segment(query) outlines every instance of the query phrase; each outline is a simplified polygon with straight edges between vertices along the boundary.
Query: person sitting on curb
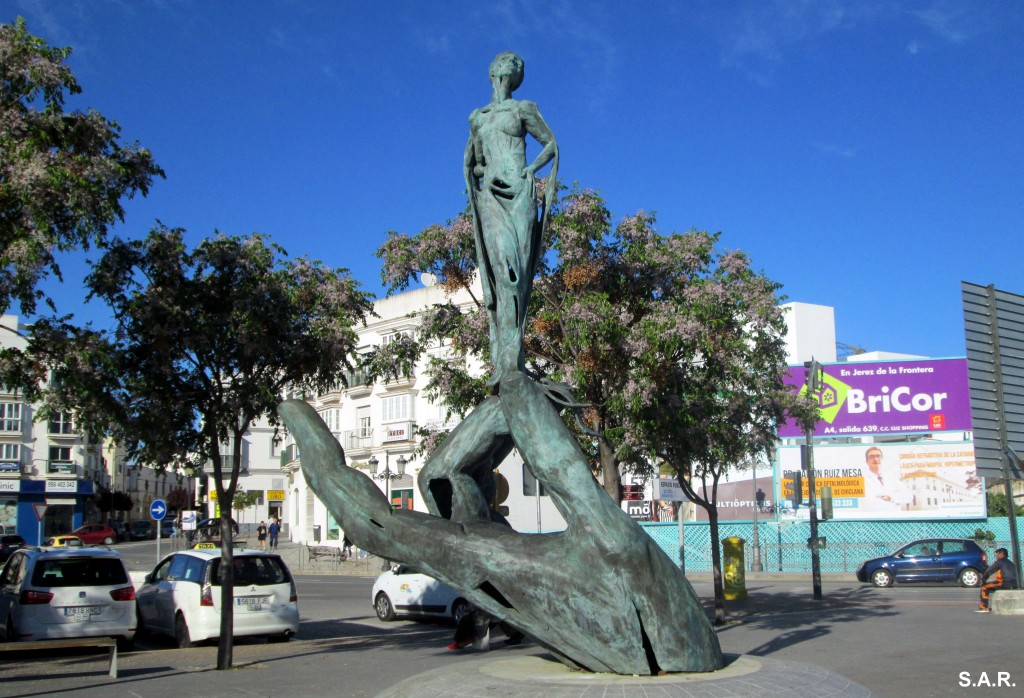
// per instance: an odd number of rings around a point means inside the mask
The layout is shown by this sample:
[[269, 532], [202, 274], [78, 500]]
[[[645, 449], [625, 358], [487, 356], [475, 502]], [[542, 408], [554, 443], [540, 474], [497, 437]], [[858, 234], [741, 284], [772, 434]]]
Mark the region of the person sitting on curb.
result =
[[[990, 612], [989, 604], [991, 592], [1001, 589], [1016, 589], [1018, 583], [1015, 564], [1008, 558], [1008, 552], [1006, 548], [998, 548], [995, 552], [996, 560], [984, 573], [982, 577], [981, 596], [979, 607], [975, 612], [982, 613]], [[990, 577], [994, 577], [993, 582], [986, 582]]]

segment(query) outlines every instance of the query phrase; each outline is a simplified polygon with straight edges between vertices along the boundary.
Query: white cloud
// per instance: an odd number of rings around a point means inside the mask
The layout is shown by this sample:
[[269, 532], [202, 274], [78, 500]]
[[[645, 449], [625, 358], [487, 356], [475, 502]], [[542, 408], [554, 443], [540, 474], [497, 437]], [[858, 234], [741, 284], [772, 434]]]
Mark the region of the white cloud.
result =
[[857, 149], [853, 147], [845, 147], [834, 144], [830, 144], [816, 143], [815, 146], [820, 154], [828, 156], [837, 156], [848, 159], [855, 157], [857, 153]]
[[978, 16], [975, 11], [976, 6], [969, 3], [952, 3], [945, 0], [939, 0], [926, 9], [912, 12], [914, 17], [939, 37], [951, 43], [961, 43], [977, 34], [979, 30]]

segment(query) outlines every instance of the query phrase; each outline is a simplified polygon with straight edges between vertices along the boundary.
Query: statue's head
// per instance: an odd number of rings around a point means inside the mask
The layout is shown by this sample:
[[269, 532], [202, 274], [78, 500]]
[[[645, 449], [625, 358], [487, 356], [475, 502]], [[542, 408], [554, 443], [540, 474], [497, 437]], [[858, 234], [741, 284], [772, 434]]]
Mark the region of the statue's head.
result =
[[492, 80], [498, 77], [510, 76], [510, 88], [514, 91], [521, 85], [524, 77], [524, 64], [522, 59], [516, 54], [512, 52], [504, 52], [497, 55], [490, 65], [489, 74]]

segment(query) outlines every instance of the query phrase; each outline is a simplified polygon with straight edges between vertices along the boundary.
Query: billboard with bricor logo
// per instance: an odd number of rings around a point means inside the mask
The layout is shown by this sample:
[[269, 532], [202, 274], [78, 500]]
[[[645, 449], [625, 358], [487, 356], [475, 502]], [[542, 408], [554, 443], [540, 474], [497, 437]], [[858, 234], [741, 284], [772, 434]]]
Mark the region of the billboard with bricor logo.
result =
[[[872, 362], [847, 362], [823, 365], [822, 388], [818, 395], [820, 418], [813, 434], [817, 437], [834, 437], [872, 435], [893, 435], [950, 431], [969, 431], [971, 427], [970, 400], [966, 359], [933, 359], [927, 360]], [[800, 394], [806, 392], [806, 368], [796, 365], [783, 380]], [[781, 423], [777, 434], [781, 439], [805, 436], [797, 423]]]

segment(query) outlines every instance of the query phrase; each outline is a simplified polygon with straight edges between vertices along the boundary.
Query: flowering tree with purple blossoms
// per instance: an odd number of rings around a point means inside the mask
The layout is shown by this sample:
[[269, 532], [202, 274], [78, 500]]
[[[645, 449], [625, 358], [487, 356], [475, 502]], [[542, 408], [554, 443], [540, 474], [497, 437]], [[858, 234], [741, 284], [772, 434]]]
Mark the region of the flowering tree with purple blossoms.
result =
[[[304, 259], [286, 260], [284, 250], [257, 233], [246, 237], [214, 236], [188, 252], [181, 231], [157, 227], [142, 241], [114, 241], [86, 279], [91, 296], [108, 303], [117, 324], [110, 332], [75, 327], [62, 320], [43, 320], [34, 326], [29, 350], [39, 358], [39, 370], [52, 369], [54, 380], [43, 398], [50, 410], [74, 410], [83, 426], [109, 433], [133, 458], [160, 466], [184, 465], [196, 472], [211, 464], [220, 509], [222, 540], [232, 540], [230, 516], [237, 490], [244, 435], [253, 421], [265, 416], [277, 424], [276, 409], [286, 390], [323, 392], [343, 381], [358, 342], [354, 326], [372, 312], [370, 301], [347, 272]], [[233, 614], [222, 614], [217, 669], [231, 668]], [[232, 546], [224, 545], [222, 549], [222, 608], [233, 607]]]
[[70, 48], [50, 48], [44, 40], [28, 33], [24, 20], [19, 18], [12, 24], [0, 24], [0, 312], [5, 312], [17, 301], [25, 314], [34, 314], [38, 300], [50, 301], [36, 287], [49, 274], [61, 277], [55, 253], [103, 244], [110, 226], [123, 217], [122, 199], [147, 193], [154, 177], [163, 176], [163, 172], [154, 162], [149, 151], [136, 144], [119, 144], [120, 126], [97, 112], [64, 112], [64, 98], [82, 91], [66, 63]]
[[817, 404], [797, 396], [781, 381], [788, 371], [784, 341], [786, 328], [778, 293], [780, 285], [753, 271], [744, 253], [732, 251], [715, 255], [712, 247], [718, 236], [695, 234], [687, 236], [673, 236], [652, 242], [662, 255], [674, 246], [680, 247], [670, 256], [689, 260], [665, 289], [661, 306], [636, 325], [631, 339], [631, 388], [623, 393], [625, 399], [619, 408], [624, 417], [626, 440], [662, 462], [676, 476], [687, 498], [706, 510], [710, 524], [717, 624], [725, 621], [725, 613], [717, 505], [717, 486], [724, 473], [767, 455], [775, 446], [777, 423], [787, 417], [811, 424], [817, 419]]

